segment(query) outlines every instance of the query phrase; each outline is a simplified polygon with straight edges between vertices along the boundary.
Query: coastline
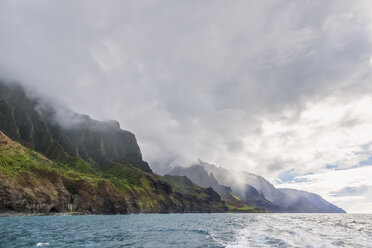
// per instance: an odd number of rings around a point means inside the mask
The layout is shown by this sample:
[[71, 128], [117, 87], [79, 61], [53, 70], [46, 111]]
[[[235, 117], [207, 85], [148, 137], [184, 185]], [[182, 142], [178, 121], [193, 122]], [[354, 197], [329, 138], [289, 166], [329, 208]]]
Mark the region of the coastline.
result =
[[40, 216], [86, 216], [93, 215], [91, 216], [102, 215], [134, 215], [155, 214], [159, 215], [180, 214], [272, 214], [274, 213], [267, 212], [261, 211], [263, 212], [254, 212], [240, 211], [242, 212], [234, 211], [227, 211], [225, 212], [151, 212], [129, 213], [125, 214], [121, 213], [94, 213], [72, 212], [50, 213], [30, 213], [14, 212], [10, 212], [0, 213], [0, 218], [3, 217], [19, 217]]

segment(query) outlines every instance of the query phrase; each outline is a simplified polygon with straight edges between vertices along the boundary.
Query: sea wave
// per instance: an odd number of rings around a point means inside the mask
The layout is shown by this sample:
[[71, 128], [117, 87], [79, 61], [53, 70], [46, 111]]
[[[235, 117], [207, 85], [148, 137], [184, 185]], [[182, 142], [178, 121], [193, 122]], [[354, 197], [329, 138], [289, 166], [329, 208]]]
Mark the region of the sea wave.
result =
[[328, 214], [179, 214], [165, 215], [147, 214], [149, 215], [81, 216], [43, 216], [21, 217], [0, 217], [0, 247], [72, 247], [76, 248], [83, 247], [135, 247], [151, 248], [156, 247], [167, 248], [176, 247], [189, 248], [200, 247], [221, 248], [278, 247], [371, 247], [372, 241], [372, 215]]

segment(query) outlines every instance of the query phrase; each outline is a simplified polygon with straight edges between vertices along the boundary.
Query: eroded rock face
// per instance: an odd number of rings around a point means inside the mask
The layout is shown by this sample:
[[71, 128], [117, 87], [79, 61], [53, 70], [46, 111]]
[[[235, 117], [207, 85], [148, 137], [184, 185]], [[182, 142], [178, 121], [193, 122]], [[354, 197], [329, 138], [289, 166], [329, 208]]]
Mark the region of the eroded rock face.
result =
[[102, 166], [113, 163], [129, 163], [142, 170], [148, 172], [152, 172], [147, 162], [143, 161], [141, 152], [136, 139], [135, 135], [128, 131], [120, 129], [120, 124], [116, 121], [99, 121], [92, 119], [88, 116], [75, 113], [66, 109], [62, 109], [63, 115], [60, 114], [61, 110], [57, 111], [50, 105], [38, 99], [32, 99], [28, 97], [21, 85], [6, 85], [0, 81], [0, 130], [12, 139], [42, 154], [55, 161], [68, 161], [69, 159], [79, 157], [85, 160], [93, 161], [98, 165]]
[[72, 183], [65, 180], [61, 176], [54, 172], [38, 170], [31, 174], [24, 174], [15, 181], [7, 179], [3, 177], [0, 178], [0, 212], [44, 213], [45, 214], [49, 213], [76, 212], [98, 214], [98, 213], [107, 214], [123, 214], [127, 213], [127, 204], [125, 198], [121, 196], [114, 186], [104, 181], [99, 182], [97, 186], [93, 186], [86, 181], [80, 180]]
[[99, 181], [95, 186], [85, 180], [67, 180], [57, 173], [52, 171], [40, 170], [33, 170], [33, 173], [21, 174], [15, 179], [11, 179], [0, 176], [0, 213], [38, 213], [47, 214], [71, 212], [77, 212], [85, 214], [120, 214], [152, 212], [163, 213], [192, 212], [223, 212], [228, 210], [217, 193], [210, 188], [206, 189], [202, 189], [207, 196], [205, 199], [201, 199], [194, 195], [183, 192], [174, 191], [170, 185], [164, 182], [154, 180], [150, 177], [153, 190], [150, 197], [156, 203], [156, 207], [152, 208], [144, 206], [141, 202], [141, 196], [129, 192], [125, 194], [121, 193], [111, 182]]

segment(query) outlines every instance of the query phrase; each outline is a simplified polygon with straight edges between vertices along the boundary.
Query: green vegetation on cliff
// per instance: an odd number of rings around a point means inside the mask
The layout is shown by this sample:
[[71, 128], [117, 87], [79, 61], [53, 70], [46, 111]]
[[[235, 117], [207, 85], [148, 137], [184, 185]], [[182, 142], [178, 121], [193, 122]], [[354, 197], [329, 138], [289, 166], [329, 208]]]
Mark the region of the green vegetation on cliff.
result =
[[[83, 213], [155, 213], [186, 212], [225, 212], [229, 209], [224, 200], [211, 188], [202, 188], [193, 183], [189, 179], [169, 176], [163, 177], [153, 174], [147, 162], [143, 161], [141, 152], [134, 135], [127, 131], [120, 129], [119, 123], [115, 121], [96, 121], [85, 115], [81, 115], [62, 108], [57, 109], [37, 98], [29, 98], [23, 87], [17, 84], [7, 85], [0, 82], [0, 212], [12, 212], [41, 213], [73, 211]], [[243, 209], [248, 206], [239, 206]]]
[[33, 212], [62, 212], [71, 211], [91, 213], [118, 213], [183, 212], [223, 212], [228, 209], [217, 193], [210, 189], [204, 189], [192, 184], [192, 190], [184, 191], [189, 185], [180, 184], [176, 187], [172, 187], [165, 178], [145, 172], [129, 164], [113, 164], [104, 168], [94, 167], [81, 159], [73, 159], [70, 163], [54, 162], [10, 139], [0, 131], [0, 211]]

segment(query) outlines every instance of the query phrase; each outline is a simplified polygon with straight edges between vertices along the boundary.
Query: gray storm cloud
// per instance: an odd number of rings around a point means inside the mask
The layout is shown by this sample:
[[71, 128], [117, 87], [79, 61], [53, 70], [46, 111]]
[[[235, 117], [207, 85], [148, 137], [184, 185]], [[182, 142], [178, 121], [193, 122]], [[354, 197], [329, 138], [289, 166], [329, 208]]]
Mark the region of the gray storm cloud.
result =
[[[349, 138], [354, 132], [342, 137], [340, 129], [351, 124], [357, 133], [371, 123], [368, 113], [352, 111], [372, 103], [367, 99], [371, 92], [371, 70], [370, 59], [372, 54], [371, 27], [372, 7], [370, 1], [139, 1], [4, 1], [0, 2], [0, 71], [2, 79], [18, 81], [80, 113], [85, 113], [99, 120], [114, 119], [120, 121], [121, 127], [136, 133], [144, 155], [156, 172], [164, 172], [174, 165], [186, 165], [200, 159], [229, 168], [246, 170], [273, 178], [283, 171], [295, 169], [303, 173], [320, 170], [327, 164], [335, 164], [345, 167], [353, 166], [372, 153], [362, 145], [370, 143], [372, 138]], [[351, 111], [333, 119], [321, 110], [342, 107], [346, 104], [352, 104]], [[350, 148], [346, 149], [344, 145], [348, 140]]]

